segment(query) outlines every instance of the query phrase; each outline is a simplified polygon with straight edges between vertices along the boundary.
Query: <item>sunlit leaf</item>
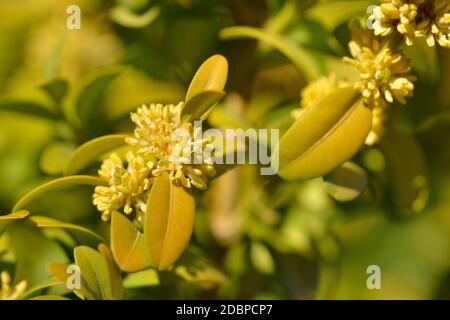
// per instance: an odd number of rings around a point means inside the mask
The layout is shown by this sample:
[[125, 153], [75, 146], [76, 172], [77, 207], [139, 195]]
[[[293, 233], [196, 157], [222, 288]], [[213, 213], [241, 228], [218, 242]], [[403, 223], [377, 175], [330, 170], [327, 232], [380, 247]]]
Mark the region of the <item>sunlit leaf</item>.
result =
[[158, 273], [155, 269], [148, 269], [142, 271], [129, 274], [125, 279], [123, 283], [124, 287], [128, 289], [131, 288], [137, 288], [151, 286], [155, 286], [160, 284]]
[[225, 94], [224, 92], [212, 91], [203, 91], [192, 97], [186, 104], [183, 109], [182, 114], [184, 121], [199, 120], [202, 115], [207, 112], [216, 105], [216, 104]]
[[114, 258], [121, 270], [128, 272], [135, 272], [147, 268], [151, 265], [145, 240], [142, 233], [124, 216], [117, 212], [113, 212], [111, 219], [111, 247]]
[[152, 263], [152, 265], [161, 270], [167, 268], [177, 260], [187, 245], [191, 236], [194, 222], [195, 205], [194, 200], [190, 192], [183, 187], [174, 185], [167, 174], [163, 174], [155, 179], [147, 204], [147, 209], [144, 228], [144, 234]]
[[18, 211], [26, 207], [31, 201], [45, 193], [54, 190], [54, 189], [64, 187], [76, 185], [87, 185], [94, 186], [105, 185], [105, 182], [99, 178], [92, 176], [86, 176], [80, 175], [78, 176], [71, 176], [57, 179], [49, 182], [34, 189], [21, 198], [15, 205], [13, 211]]
[[142, 28], [147, 26], [153, 22], [160, 14], [160, 8], [156, 6], [150, 8], [142, 14], [138, 14], [133, 11], [129, 8], [125, 6], [120, 5], [113, 8], [110, 13], [110, 16], [113, 21], [122, 26], [129, 28]]
[[187, 94], [185, 99], [186, 103], [195, 96], [204, 91], [211, 91], [222, 92], [225, 86], [228, 74], [228, 64], [227, 59], [220, 55], [214, 55], [204, 62], [200, 67], [194, 76], [189, 87]]
[[89, 165], [94, 162], [103, 154], [113, 149], [125, 144], [125, 140], [128, 135], [116, 134], [101, 137], [91, 140], [82, 145], [74, 151], [66, 161], [64, 171], [64, 175], [71, 175], [79, 173]]
[[358, 93], [351, 88], [340, 88], [328, 95], [312, 106], [306, 109], [295, 122], [281, 138], [272, 158], [272, 164], [276, 163], [279, 155], [279, 175], [286, 180], [307, 179], [324, 175], [351, 158], [362, 146], [371, 128], [372, 117], [370, 108], [365, 107]]
[[299, 70], [305, 76], [307, 80], [313, 80], [319, 77], [322, 73], [319, 65], [310, 52], [300, 47], [295, 46], [286, 39], [274, 34], [270, 34], [256, 28], [244, 26], [236, 26], [222, 29], [219, 35], [222, 39], [227, 40], [243, 38], [250, 38], [259, 40], [269, 44], [278, 50], [294, 63], [294, 64]]
[[367, 173], [359, 166], [352, 162], [348, 161], [325, 176], [323, 178], [326, 191], [335, 199], [339, 201], [350, 201], [356, 199], [363, 191], [367, 185]]
[[379, 144], [379, 146], [385, 157], [391, 191], [390, 193], [396, 206], [401, 213], [412, 213], [422, 211], [428, 201], [429, 192], [427, 179], [426, 164], [422, 149], [413, 136], [412, 137], [390, 129], [383, 137]]

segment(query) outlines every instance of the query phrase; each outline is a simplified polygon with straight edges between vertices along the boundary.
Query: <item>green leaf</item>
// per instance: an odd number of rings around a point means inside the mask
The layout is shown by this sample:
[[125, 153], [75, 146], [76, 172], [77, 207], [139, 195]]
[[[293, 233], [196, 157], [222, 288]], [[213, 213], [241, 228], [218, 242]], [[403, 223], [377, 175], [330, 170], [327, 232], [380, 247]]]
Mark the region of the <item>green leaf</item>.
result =
[[45, 107], [33, 102], [19, 101], [0, 101], [0, 111], [6, 111], [19, 113], [32, 116], [40, 117], [45, 119], [54, 120], [58, 118], [57, 114], [51, 110]]
[[183, 187], [174, 185], [169, 179], [168, 174], [163, 174], [155, 179], [148, 200], [144, 228], [144, 235], [153, 266], [161, 270], [166, 269], [175, 262], [187, 246], [192, 233], [194, 220], [195, 208], [194, 200], [190, 192]]
[[54, 79], [50, 81], [49, 81], [40, 87], [58, 104], [60, 104], [62, 100], [66, 95], [68, 91], [69, 87], [69, 85], [67, 81], [62, 79]]
[[203, 91], [194, 96], [187, 102], [182, 111], [183, 120], [187, 122], [200, 119], [202, 115], [207, 112], [216, 105], [219, 100], [225, 95], [225, 92], [211, 91]]
[[123, 283], [124, 287], [128, 289], [152, 286], [156, 286], [160, 284], [158, 273], [155, 269], [149, 269], [133, 273], [128, 275], [125, 279]]
[[228, 63], [225, 57], [218, 55], [214, 55], [205, 61], [200, 67], [194, 76], [189, 87], [185, 101], [187, 105], [190, 99], [204, 91], [211, 91], [222, 92], [225, 86], [228, 74]]
[[268, 248], [263, 244], [259, 242], [255, 242], [251, 244], [250, 253], [250, 257], [254, 267], [258, 271], [264, 274], [270, 274], [274, 272], [275, 268], [275, 264], [272, 256]]
[[89, 165], [94, 162], [103, 154], [111, 150], [120, 146], [125, 145], [125, 140], [129, 135], [116, 134], [114, 135], [109, 135], [97, 138], [89, 141], [77, 148], [70, 156], [67, 160], [65, 164], [64, 175], [71, 175], [79, 173]]
[[20, 210], [22, 211], [19, 211], [4, 215], [0, 215], [0, 235], [5, 231], [12, 221], [25, 219], [31, 213], [25, 210]]
[[422, 211], [426, 204], [428, 199], [429, 193], [427, 177], [426, 163], [422, 149], [413, 136], [406, 135], [391, 129], [386, 132], [379, 144], [380, 149], [385, 157], [391, 191], [389, 193], [397, 209], [403, 214], [408, 214]]
[[225, 28], [221, 30], [219, 35], [221, 39], [226, 40], [245, 38], [250, 38], [262, 41], [274, 47], [294, 63], [294, 64], [305, 77], [309, 81], [319, 78], [322, 73], [320, 66], [309, 51], [294, 45], [287, 40], [278, 35], [266, 33], [260, 29], [244, 26], [236, 26], [234, 27]]
[[129, 8], [122, 5], [120, 5], [113, 8], [110, 13], [110, 16], [113, 21], [122, 26], [129, 28], [142, 28], [147, 26], [151, 24], [160, 14], [160, 8], [156, 6], [150, 8], [142, 14], [138, 14], [134, 12]]
[[83, 246], [79, 246], [74, 249], [75, 262], [80, 269], [82, 278], [81, 285], [82, 287], [92, 294], [93, 298], [97, 300], [101, 300], [112, 299], [112, 286], [107, 265], [105, 260], [101, 254], [89, 247]]
[[17, 263], [15, 277], [15, 281], [19, 281], [26, 280], [29, 287], [37, 285], [48, 278], [47, 269], [47, 264], [51, 262], [64, 263], [68, 260], [64, 251], [60, 245], [44, 236], [39, 229], [22, 224], [14, 224], [7, 230], [11, 240], [12, 249]]
[[48, 145], [44, 150], [41, 155], [39, 164], [42, 171], [49, 175], [58, 175], [62, 173], [65, 163], [69, 156], [73, 152], [74, 148], [71, 144], [65, 143], [56, 142]]
[[73, 224], [59, 221], [55, 219], [43, 216], [37, 216], [33, 215], [27, 219], [32, 222], [36, 227], [43, 228], [60, 228], [77, 231], [84, 233], [94, 238], [98, 241], [104, 242], [103, 238], [94, 232], [86, 228]]
[[279, 159], [279, 175], [286, 180], [307, 179], [324, 175], [341, 165], [355, 154], [363, 144], [371, 128], [372, 117], [371, 110], [364, 105], [358, 93], [349, 87], [337, 89], [309, 108], [307, 108], [282, 137], [272, 156], [272, 167], [276, 166]]
[[325, 188], [329, 195], [338, 201], [344, 202], [353, 200], [360, 196], [360, 195], [367, 186], [367, 173], [359, 166], [352, 162], [348, 161], [325, 176], [323, 178]]
[[101, 244], [98, 246], [98, 250], [103, 257], [106, 264], [108, 270], [109, 280], [111, 285], [111, 289], [110, 298], [115, 300], [123, 298], [124, 294], [124, 288], [122, 284], [122, 280], [120, 270], [114, 261], [111, 250], [105, 244]]
[[34, 189], [21, 198], [15, 205], [13, 211], [18, 211], [24, 208], [33, 200], [46, 192], [51, 191], [57, 188], [76, 185], [87, 185], [94, 186], [105, 185], [105, 182], [99, 178], [92, 176], [81, 175], [77, 176], [72, 176], [60, 178], [49, 182], [38, 187]]
[[128, 272], [134, 272], [142, 270], [149, 267], [151, 265], [145, 240], [142, 233], [133, 225], [133, 223], [124, 216], [118, 212], [113, 212], [111, 219], [111, 247], [114, 258], [121, 270]]
[[[49, 263], [47, 266], [48, 272], [54, 276], [54, 277], [65, 285], [67, 284], [67, 278], [71, 275], [67, 272], [69, 265], [68, 263]], [[81, 287], [82, 288], [73, 290], [75, 294], [81, 298], [90, 300], [94, 300], [94, 295], [93, 297], [92, 293], [87, 290], [86, 290], [85, 286], [81, 286]]]

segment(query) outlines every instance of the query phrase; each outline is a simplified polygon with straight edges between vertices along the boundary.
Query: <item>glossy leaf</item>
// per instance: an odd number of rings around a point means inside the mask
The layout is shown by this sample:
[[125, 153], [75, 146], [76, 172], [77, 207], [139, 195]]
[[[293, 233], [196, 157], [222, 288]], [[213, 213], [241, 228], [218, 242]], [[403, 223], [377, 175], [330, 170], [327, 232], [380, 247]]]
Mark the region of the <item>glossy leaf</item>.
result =
[[128, 272], [134, 272], [142, 270], [149, 267], [151, 265], [145, 240], [142, 233], [138, 230], [136, 228], [131, 221], [121, 214], [113, 211], [111, 219], [111, 247], [114, 258], [121, 270]]
[[97, 138], [89, 141], [77, 148], [70, 156], [67, 160], [65, 164], [64, 175], [71, 175], [79, 173], [89, 165], [95, 161], [103, 154], [113, 149], [125, 144], [125, 139], [129, 136], [120, 134], [116, 134], [114, 135], [109, 135]]
[[59, 118], [57, 114], [51, 110], [45, 107], [33, 102], [19, 101], [0, 101], [0, 112], [3, 111], [13, 112], [42, 118], [52, 120]]
[[306, 109], [282, 137], [272, 158], [272, 162], [276, 163], [279, 154], [279, 175], [286, 180], [307, 179], [324, 175], [328, 173], [352, 157], [362, 146], [371, 128], [372, 115], [370, 109], [365, 107], [358, 93], [351, 88], [340, 88], [328, 95], [311, 107]]
[[383, 137], [379, 144], [379, 146], [385, 157], [391, 191], [390, 192], [394, 203], [401, 213], [409, 213], [420, 212], [425, 206], [427, 202], [429, 194], [425, 159], [420, 146], [413, 136], [405, 135], [391, 129]]
[[[68, 270], [69, 264], [65, 263], [49, 263], [47, 266], [48, 272], [56, 278], [56, 279], [65, 284], [67, 283], [67, 280], [70, 274], [66, 271]], [[83, 299], [94, 300], [94, 296], [87, 290], [86, 290], [85, 286], [81, 286], [80, 289], [77, 289], [73, 290], [76, 295]]]
[[106, 183], [99, 178], [91, 176], [86, 176], [80, 175], [78, 176], [71, 176], [57, 179], [44, 184], [34, 189], [21, 198], [15, 205], [13, 211], [18, 211], [26, 207], [31, 201], [45, 193], [53, 190], [59, 188], [68, 186], [79, 185], [85, 185], [96, 186], [103, 185]]
[[58, 300], [69, 300], [69, 299], [62, 296], [54, 295], [40, 295], [42, 296], [37, 296], [30, 299], [31, 300], [49, 300], [53, 301]]
[[138, 14], [133, 11], [129, 8], [123, 5], [119, 5], [112, 9], [110, 13], [111, 19], [118, 24], [125, 27], [130, 28], [142, 28], [147, 26], [153, 22], [160, 14], [160, 8], [156, 6], [150, 8], [142, 14]]
[[192, 234], [194, 220], [195, 206], [194, 200], [190, 192], [183, 187], [174, 185], [169, 179], [168, 174], [163, 174], [155, 179], [147, 204], [147, 209], [144, 227], [144, 235], [153, 266], [161, 270], [166, 269], [176, 261], [186, 247]]
[[323, 178], [325, 188], [329, 195], [335, 199], [344, 202], [353, 200], [360, 196], [360, 195], [367, 186], [367, 173], [359, 166], [352, 162], [348, 161], [325, 176]]
[[185, 102], [189, 104], [189, 100], [200, 93], [204, 91], [213, 91], [222, 92], [225, 86], [228, 74], [228, 63], [225, 57], [218, 55], [214, 55], [204, 62], [200, 67], [194, 76], [189, 87], [186, 97]]
[[274, 47], [289, 59], [291, 60], [301, 73], [305, 76], [307, 80], [313, 80], [319, 77], [322, 73], [318, 63], [310, 52], [300, 47], [295, 46], [286, 39], [274, 34], [270, 34], [253, 27], [238, 26], [222, 29], [219, 35], [221, 39], [228, 40], [244, 38], [250, 38], [262, 41]]
[[182, 114], [184, 121], [188, 122], [194, 120], [199, 120], [203, 114], [209, 111], [213, 107], [217, 104], [217, 103], [225, 94], [224, 92], [214, 91], [204, 91], [199, 93], [191, 98], [186, 104], [183, 109]]
[[100, 241], [104, 242], [103, 238], [94, 232], [86, 228], [73, 224], [64, 222], [51, 218], [43, 216], [38, 216], [32, 215], [34, 216], [29, 217], [28, 221], [31, 221], [36, 227], [43, 228], [59, 228], [71, 230], [81, 232], [86, 234], [96, 239], [96, 241]]

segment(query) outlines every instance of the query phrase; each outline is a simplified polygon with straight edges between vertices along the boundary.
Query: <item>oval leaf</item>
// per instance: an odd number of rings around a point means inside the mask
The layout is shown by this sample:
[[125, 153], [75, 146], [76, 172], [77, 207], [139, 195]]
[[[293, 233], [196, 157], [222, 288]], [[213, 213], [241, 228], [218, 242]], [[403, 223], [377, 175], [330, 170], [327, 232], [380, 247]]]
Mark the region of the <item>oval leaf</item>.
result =
[[307, 179], [325, 175], [352, 157], [363, 144], [371, 128], [372, 115], [370, 109], [365, 107], [358, 93], [351, 88], [338, 88], [311, 107], [307, 108], [283, 136], [278, 144], [272, 157], [273, 165], [279, 160], [279, 175], [286, 180]]
[[163, 174], [155, 179], [147, 204], [147, 209], [144, 227], [144, 233], [149, 253], [153, 266], [161, 270], [167, 268], [176, 261], [186, 247], [192, 234], [194, 220], [195, 206], [194, 200], [190, 192], [183, 187], [174, 185], [169, 179], [168, 174]]
[[73, 145], [66, 143], [54, 142], [45, 147], [41, 155], [39, 164], [42, 171], [49, 175], [58, 175], [62, 173], [65, 163], [68, 158], [74, 150]]
[[360, 196], [360, 195], [367, 185], [367, 173], [359, 166], [352, 162], [348, 161], [339, 167], [323, 177], [325, 188], [329, 195], [338, 201], [344, 202], [353, 200]]
[[110, 298], [115, 300], [123, 298], [124, 292], [124, 288], [122, 284], [122, 280], [119, 268], [115, 263], [112, 254], [111, 250], [105, 244], [101, 244], [98, 246], [98, 250], [103, 257], [106, 264], [108, 270], [109, 280], [111, 285], [111, 289]]
[[125, 144], [125, 139], [129, 136], [120, 134], [115, 134], [101, 137], [91, 140], [82, 145], [73, 152], [67, 160], [64, 171], [64, 175], [71, 175], [76, 174], [80, 172], [96, 160], [103, 154], [113, 149]]
[[20, 199], [15, 205], [13, 211], [18, 211], [24, 208], [33, 200], [43, 194], [54, 189], [67, 186], [78, 185], [89, 185], [94, 186], [105, 185], [104, 181], [97, 177], [91, 176], [86, 176], [81, 175], [77, 176], [71, 176], [57, 179], [40, 186], [34, 189]]
[[149, 267], [151, 264], [148, 255], [148, 250], [142, 233], [138, 231], [131, 221], [121, 214], [113, 211], [111, 219], [111, 247], [114, 258], [121, 270], [128, 272], [134, 272], [142, 270]]
[[228, 74], [228, 63], [225, 57], [218, 55], [214, 55], [204, 62], [200, 67], [194, 76], [189, 87], [185, 100], [187, 104], [191, 98], [204, 91], [216, 91], [220, 92], [224, 89], [226, 82]]

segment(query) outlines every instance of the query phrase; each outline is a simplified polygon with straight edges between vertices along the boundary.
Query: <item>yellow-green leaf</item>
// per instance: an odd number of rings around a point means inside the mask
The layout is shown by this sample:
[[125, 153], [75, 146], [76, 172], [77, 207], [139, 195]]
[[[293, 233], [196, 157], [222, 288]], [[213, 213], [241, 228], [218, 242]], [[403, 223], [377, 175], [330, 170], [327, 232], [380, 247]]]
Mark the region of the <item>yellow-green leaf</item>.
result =
[[100, 253], [89, 247], [85, 246], [79, 246], [74, 249], [74, 255], [76, 264], [80, 269], [82, 281], [81, 282], [81, 286], [86, 290], [90, 292], [95, 299], [99, 300], [110, 299], [112, 289], [109, 277], [108, 269], [105, 261]]
[[147, 209], [144, 227], [144, 234], [152, 263], [153, 266], [161, 270], [167, 268], [175, 262], [187, 246], [192, 233], [194, 220], [195, 206], [194, 200], [190, 192], [183, 187], [174, 185], [169, 179], [168, 174], [163, 174], [155, 179], [147, 204]]
[[99, 178], [91, 176], [80, 175], [78, 176], [72, 176], [61, 178], [51, 181], [36, 188], [31, 191], [21, 198], [15, 205], [13, 211], [18, 211], [24, 208], [33, 200], [43, 194], [49, 191], [53, 190], [57, 188], [76, 185], [89, 185], [94, 186], [105, 185], [105, 182]]
[[312, 106], [306, 109], [282, 137], [272, 157], [273, 167], [279, 158], [279, 175], [286, 180], [307, 179], [324, 175], [351, 158], [363, 144], [371, 128], [372, 115], [371, 110], [364, 105], [358, 93], [351, 87], [337, 89]]
[[359, 166], [352, 162], [348, 161], [325, 176], [323, 178], [325, 189], [334, 199], [344, 202], [356, 199], [363, 191], [367, 185], [367, 173]]
[[213, 91], [222, 92], [225, 86], [228, 74], [228, 63], [225, 57], [218, 55], [214, 55], [204, 62], [200, 67], [194, 76], [189, 87], [185, 100], [187, 104], [191, 98], [204, 91]]
[[124, 287], [127, 288], [136, 288], [159, 285], [160, 283], [158, 272], [154, 269], [148, 269], [142, 271], [129, 274], [125, 279], [123, 283]]
[[103, 154], [113, 149], [125, 144], [125, 139], [129, 136], [121, 134], [117, 134], [113, 135], [109, 135], [97, 138], [89, 141], [82, 145], [73, 152], [67, 160], [64, 171], [64, 175], [70, 175], [77, 174], [85, 168], [90, 164], [95, 161]]
[[145, 12], [141, 14], [137, 14], [129, 8], [123, 5], [120, 5], [113, 8], [110, 13], [110, 16], [113, 21], [122, 26], [130, 28], [142, 28], [147, 26], [153, 22], [160, 14], [160, 8], [156, 6], [151, 7]]
[[115, 300], [123, 298], [124, 293], [124, 289], [122, 284], [122, 280], [120, 270], [116, 264], [115, 264], [113, 256], [111, 250], [107, 246], [103, 244], [99, 244], [98, 249], [104, 260], [106, 264], [108, 270], [109, 280], [111, 287], [110, 298]]
[[204, 91], [199, 93], [191, 98], [186, 104], [183, 109], [182, 113], [184, 121], [188, 122], [188, 121], [200, 119], [203, 114], [207, 112], [213, 107], [214, 107], [219, 100], [226, 94], [222, 91], [213, 91], [207, 90], [209, 91]]
[[128, 272], [136, 272], [147, 268], [151, 265], [145, 240], [142, 233], [123, 215], [117, 212], [113, 212], [111, 219], [111, 247], [114, 258], [121, 270]]
[[69, 299], [62, 296], [54, 295], [40, 295], [42, 296], [37, 296], [30, 299], [31, 300], [53, 300], [51, 301], [60, 300], [69, 300]]
[[429, 194], [425, 160], [422, 149], [413, 136], [405, 135], [391, 129], [386, 132], [379, 144], [379, 146], [385, 157], [391, 191], [390, 194], [396, 206], [401, 213], [409, 213], [420, 212], [425, 206], [427, 202]]
[[103, 238], [94, 232], [86, 228], [73, 224], [64, 222], [51, 218], [43, 216], [31, 216], [28, 220], [32, 222], [36, 227], [43, 228], [60, 228], [72, 230], [81, 232], [87, 234], [92, 237], [99, 241], [105, 242]]

